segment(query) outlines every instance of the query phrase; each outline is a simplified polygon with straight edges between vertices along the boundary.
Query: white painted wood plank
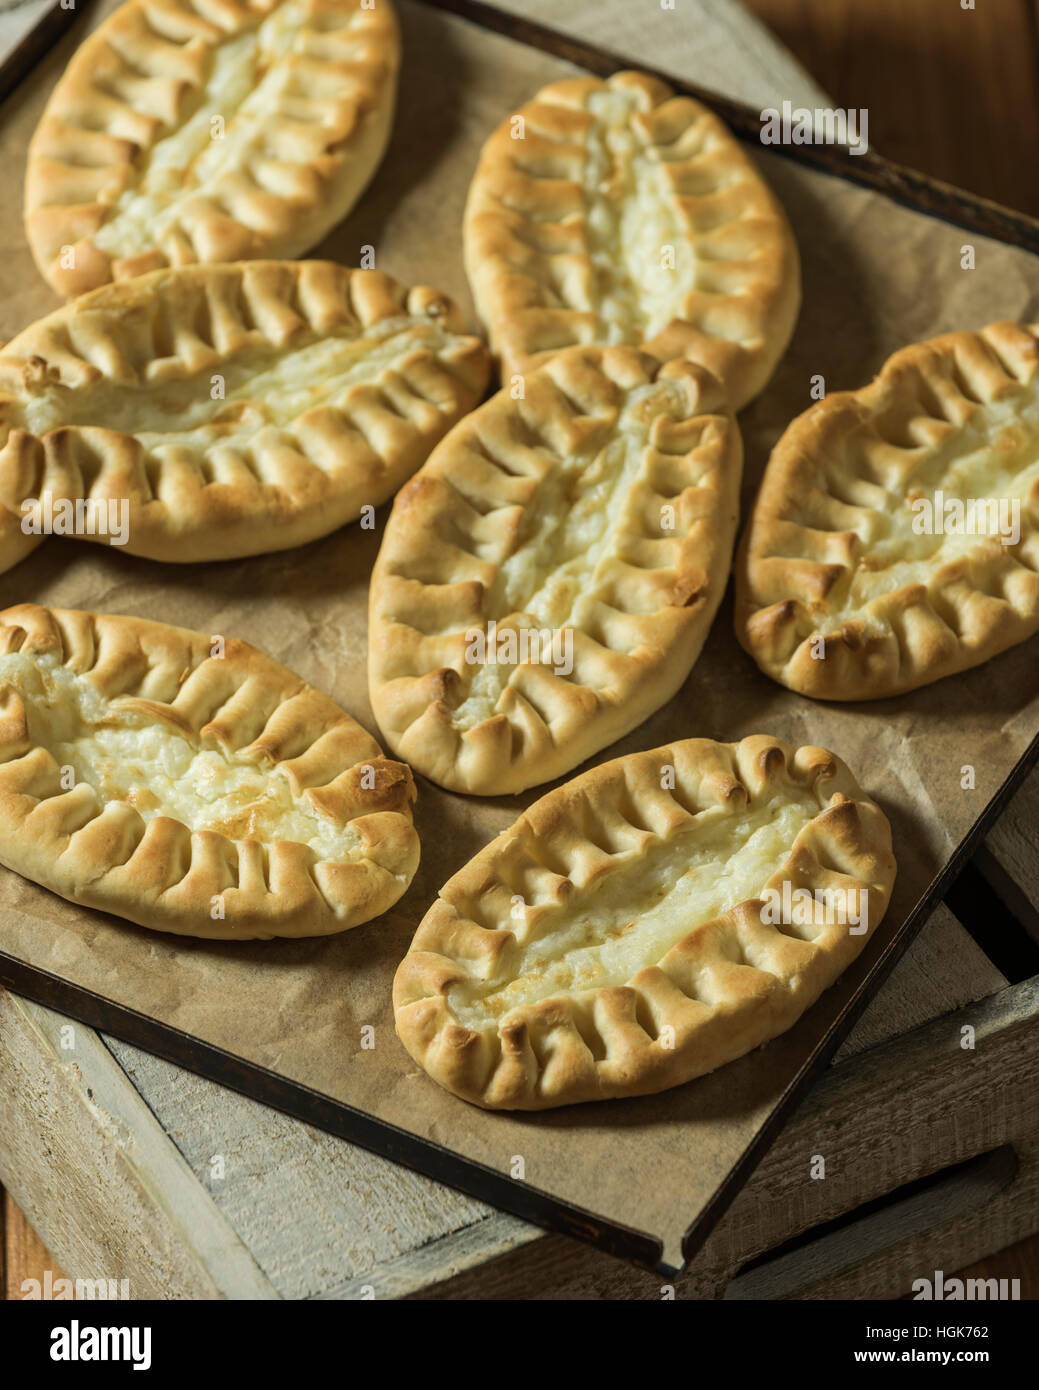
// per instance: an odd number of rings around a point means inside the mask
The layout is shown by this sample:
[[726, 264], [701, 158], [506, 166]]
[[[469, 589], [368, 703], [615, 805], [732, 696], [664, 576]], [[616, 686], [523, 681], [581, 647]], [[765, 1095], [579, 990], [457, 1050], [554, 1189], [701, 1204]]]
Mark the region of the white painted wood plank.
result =
[[129, 1278], [133, 1298], [161, 1297], [271, 1299], [279, 1295], [204, 1189], [96, 1033], [0, 989], [0, 1178], [72, 1278]]
[[105, 1040], [207, 1194], [284, 1297], [312, 1298], [353, 1280], [361, 1282], [382, 1265], [487, 1218], [492, 1209], [445, 1186], [281, 1114], [114, 1039]]

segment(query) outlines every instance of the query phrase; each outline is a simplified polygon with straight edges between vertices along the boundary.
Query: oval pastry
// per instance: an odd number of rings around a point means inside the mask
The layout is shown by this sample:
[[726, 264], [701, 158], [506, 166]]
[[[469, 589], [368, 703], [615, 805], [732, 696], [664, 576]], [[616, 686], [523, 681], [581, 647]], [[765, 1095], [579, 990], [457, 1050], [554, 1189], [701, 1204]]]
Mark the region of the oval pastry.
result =
[[716, 382], [692, 363], [661, 364], [632, 348], [576, 348], [560, 353], [526, 379], [522, 400], [503, 390], [454, 429], [395, 500], [372, 577], [369, 625], [369, 681], [373, 710], [389, 746], [418, 770], [449, 789], [487, 795], [512, 793], [560, 775], [636, 726], [676, 692], [698, 656], [727, 581], [737, 515], [742, 454], [740, 436]]
[[475, 301], [501, 365], [503, 380], [526, 371], [544, 354], [572, 344], [641, 344], [662, 359], [685, 355], [703, 364], [723, 383], [736, 410], [763, 389], [792, 333], [800, 302], [800, 272], [796, 246], [785, 214], [748, 155], [720, 120], [705, 107], [646, 74], [622, 72], [605, 81], [587, 76], [553, 83], [502, 123], [485, 144], [469, 194], [464, 221], [465, 263]]
[[197, 5], [188, 0], [128, 0], [79, 46], [52, 94], [29, 147], [25, 193], [25, 232], [40, 271], [59, 294], [69, 297], [161, 266], [267, 257], [295, 258], [316, 244], [352, 208], [381, 160], [391, 129], [399, 63], [399, 32], [390, 0], [224, 0], [218, 5]]
[[1039, 630], [1039, 327], [1000, 323], [978, 332], [959, 332], [907, 347], [891, 357], [869, 387], [829, 396], [791, 423], [769, 460], [736, 564], [736, 621], [739, 640], [767, 674], [782, 684], [817, 699], [858, 700], [895, 695], [981, 663]]
[[144, 927], [196, 937], [231, 939], [316, 936], [343, 931], [383, 913], [404, 894], [418, 865], [419, 849], [410, 811], [415, 788], [408, 768], [385, 758], [374, 739], [337, 705], [282, 666], [242, 641], [217, 639], [152, 621], [23, 605], [0, 612], [0, 863], [73, 902], [121, 916]]
[[27, 328], [0, 351], [0, 570], [8, 568], [42, 541], [47, 530], [124, 546], [130, 553], [173, 563], [217, 560], [285, 549], [325, 535], [388, 499], [425, 459], [433, 444], [481, 397], [491, 367], [482, 341], [463, 333], [459, 310], [447, 297], [428, 287], [406, 288], [385, 274], [319, 262], [254, 262], [163, 270], [86, 295]]
[[794, 748], [770, 737], [752, 736], [735, 745], [692, 739], [604, 763], [543, 797], [449, 881], [423, 920], [395, 977], [394, 1002], [397, 1032], [413, 1058], [441, 1085], [474, 1104], [490, 1108], [534, 1110], [571, 1103], [658, 1092], [712, 1071], [787, 1030], [857, 955], [886, 910], [895, 873], [889, 823], [839, 759], [817, 747]]

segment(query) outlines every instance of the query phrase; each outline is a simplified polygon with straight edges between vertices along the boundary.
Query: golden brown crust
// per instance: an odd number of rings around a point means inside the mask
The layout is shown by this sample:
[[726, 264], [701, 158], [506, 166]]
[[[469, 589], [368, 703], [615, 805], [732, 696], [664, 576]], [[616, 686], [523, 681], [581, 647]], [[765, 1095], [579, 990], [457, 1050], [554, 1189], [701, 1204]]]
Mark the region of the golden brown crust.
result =
[[[464, 333], [459, 311], [449, 298], [426, 286], [407, 288], [388, 275], [320, 262], [249, 261], [238, 264], [162, 270], [96, 291], [28, 327], [0, 352], [0, 569], [8, 568], [41, 541], [23, 504], [39, 498], [101, 506], [115, 500], [128, 508], [128, 552], [173, 563], [220, 559], [289, 548], [326, 534], [385, 501], [424, 460], [435, 442], [480, 398], [490, 371], [484, 343]], [[112, 531], [89, 533], [85, 519], [75, 534], [109, 544]]]
[[[524, 1110], [657, 1092], [711, 1071], [786, 1031], [855, 958], [886, 910], [895, 874], [889, 823], [837, 757], [817, 747], [794, 748], [768, 736], [752, 736], [735, 745], [692, 739], [602, 764], [543, 797], [448, 882], [423, 920], [394, 981], [396, 1031], [413, 1058], [441, 1085], [479, 1106]], [[795, 803], [802, 806], [800, 830], [788, 844], [780, 831], [770, 854], [737, 871], [752, 890], [731, 900], [719, 889], [723, 911], [702, 920], [683, 895], [707, 856], [701, 877], [713, 878], [711, 857], [735, 864], [749, 847], [746, 826], [758, 824], [760, 837]], [[669, 910], [671, 931], [636, 949], [630, 975], [609, 955], [632, 929], [649, 930], [651, 916]], [[785, 885], [813, 896], [800, 921], [791, 911], [772, 924], [765, 899]], [[525, 980], [519, 962], [542, 962], [525, 999], [512, 1003]], [[843, 924], [820, 895], [860, 905]], [[551, 948], [551, 942], [569, 942], [569, 953]]]
[[400, 44], [397, 22], [389, 0], [219, 0], [219, 4], [198, 6], [189, 0], [128, 0], [80, 45], [52, 94], [30, 144], [25, 187], [25, 225], [30, 248], [43, 275], [60, 295], [70, 296], [166, 265], [231, 261], [263, 256], [293, 259], [317, 243], [352, 207], [377, 167], [388, 139], [394, 108]]
[[551, 84], [502, 123], [485, 144], [468, 197], [464, 226], [465, 262], [474, 297], [505, 379], [524, 373], [549, 352], [577, 343], [641, 344], [663, 360], [683, 355], [702, 364], [723, 383], [737, 411], [763, 388], [790, 338], [801, 300], [797, 248], [784, 212], [747, 154], [719, 119], [694, 99], [677, 96], [659, 79], [627, 71], [607, 79], [575, 78]]
[[872, 383], [861, 390], [831, 395], [792, 422], [771, 456], [738, 556], [736, 571], [736, 628], [741, 643], [772, 678], [804, 694], [823, 699], [854, 700], [892, 696], [978, 664], [1039, 631], [1039, 327], [999, 322], [979, 332], [957, 332], [904, 348], [892, 356]]
[[[120, 915], [147, 928], [200, 937], [232, 939], [315, 936], [343, 931], [385, 912], [405, 892], [418, 864], [418, 843], [410, 815], [415, 788], [408, 768], [385, 758], [374, 739], [335, 703], [253, 647], [145, 620], [22, 604], [0, 613], [0, 862], [73, 902]], [[290, 817], [304, 817], [315, 844], [265, 836], [276, 792]], [[201, 753], [209, 780], [193, 827], [166, 811], [190, 798]], [[177, 754], [196, 760], [181, 781], [166, 771]], [[319, 852], [325, 842], [347, 846], [336, 859]], [[74, 760], [60, 765], [54, 754], [66, 755], [76, 735]], [[77, 716], [74, 698], [88, 713]]]
[[[739, 434], [719, 387], [703, 370], [683, 361], [663, 365], [630, 348], [574, 348], [559, 353], [527, 379], [522, 400], [504, 390], [456, 426], [395, 501], [371, 580], [369, 630], [369, 680], [373, 710], [389, 746], [418, 770], [449, 789], [488, 795], [511, 793], [560, 775], [637, 725], [676, 692], [697, 659], [726, 584], [735, 529], [742, 455]], [[530, 629], [551, 635], [551, 643], [530, 640]]]

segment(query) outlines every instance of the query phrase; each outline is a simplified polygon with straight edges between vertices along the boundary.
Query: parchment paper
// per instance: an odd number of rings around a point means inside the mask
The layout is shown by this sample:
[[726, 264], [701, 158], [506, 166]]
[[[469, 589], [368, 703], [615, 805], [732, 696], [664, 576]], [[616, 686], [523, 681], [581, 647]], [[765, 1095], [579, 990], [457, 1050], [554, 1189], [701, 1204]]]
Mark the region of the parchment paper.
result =
[[[681, 1234], [712, 1199], [800, 1068], [1027, 747], [1039, 721], [1036, 639], [969, 673], [904, 697], [858, 706], [828, 706], [794, 696], [761, 675], [732, 637], [730, 601], [725, 602], [695, 670], [676, 699], [596, 761], [692, 735], [732, 740], [756, 731], [828, 746], [843, 756], [892, 819], [900, 871], [889, 916], [858, 962], [790, 1034], [713, 1076], [655, 1097], [518, 1117], [480, 1112], [443, 1092], [418, 1070], [395, 1038], [390, 1001], [392, 973], [440, 884], [547, 787], [512, 799], [478, 800], [448, 794], [421, 780], [417, 816], [423, 862], [412, 887], [392, 914], [338, 938], [302, 942], [200, 943], [149, 932], [69, 904], [8, 872], [0, 872], [0, 949], [510, 1176], [520, 1155], [529, 1187], [660, 1240], [667, 1264], [678, 1265]], [[829, 391], [863, 385], [893, 349], [915, 338], [1039, 312], [1039, 264], [1030, 256], [893, 205], [882, 198], [761, 151], [760, 164], [789, 211], [804, 261], [804, 307], [793, 344], [767, 391], [741, 418], [747, 452], [744, 515], [770, 448], [789, 419], [809, 405], [810, 378], [822, 373]], [[52, 539], [0, 580], [0, 605], [26, 601], [142, 616], [247, 639], [289, 665], [377, 733], [365, 692], [366, 587], [385, 515], [373, 533], [352, 526], [305, 548], [265, 558], [196, 567], [161, 566], [83, 542]], [[574, 71], [565, 63], [405, 0], [400, 7], [406, 43], [400, 108], [389, 152], [367, 196], [318, 253], [356, 265], [363, 245], [375, 246], [377, 266], [406, 281], [436, 284], [471, 308], [459, 253], [461, 210], [480, 142], [498, 121], [545, 82]], [[0, 113], [0, 163], [6, 196], [0, 202], [0, 330], [6, 338], [56, 304], [29, 258], [19, 219], [25, 147], [44, 101], [82, 26]], [[976, 270], [961, 269], [961, 247], [975, 245]], [[364, 1025], [375, 1026], [375, 1049], [360, 1048]], [[974, 768], [975, 789], [962, 788], [964, 766]]]

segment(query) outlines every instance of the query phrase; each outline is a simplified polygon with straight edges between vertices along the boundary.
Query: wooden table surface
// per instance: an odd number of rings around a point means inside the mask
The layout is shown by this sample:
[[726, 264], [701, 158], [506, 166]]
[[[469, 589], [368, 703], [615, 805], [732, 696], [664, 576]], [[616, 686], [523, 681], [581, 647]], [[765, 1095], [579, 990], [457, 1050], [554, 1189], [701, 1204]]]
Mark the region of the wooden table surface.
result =
[[[745, 0], [746, 5], [766, 24], [830, 94], [837, 106], [868, 109], [870, 145], [879, 153], [1039, 218], [1039, 0], [976, 0], [976, 9], [963, 9], [959, 0]], [[23, 1279], [39, 1278], [48, 1267], [58, 1277], [55, 1263], [7, 1194], [0, 1192], [0, 1298], [19, 1298]], [[1039, 1299], [1039, 1236], [1000, 1253], [970, 1270], [971, 1277], [1020, 1278], [1022, 1298]]]
[[837, 106], [868, 110], [870, 144], [879, 154], [1039, 218], [1039, 0], [973, 0], [975, 9], [962, 9], [960, 0], [743, 0], [833, 97]]

